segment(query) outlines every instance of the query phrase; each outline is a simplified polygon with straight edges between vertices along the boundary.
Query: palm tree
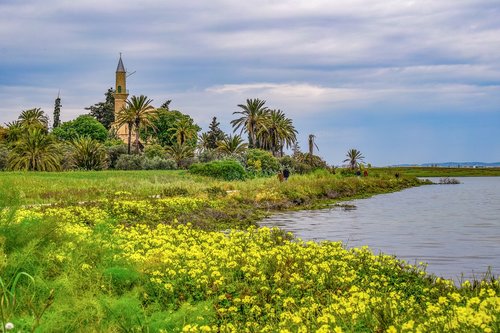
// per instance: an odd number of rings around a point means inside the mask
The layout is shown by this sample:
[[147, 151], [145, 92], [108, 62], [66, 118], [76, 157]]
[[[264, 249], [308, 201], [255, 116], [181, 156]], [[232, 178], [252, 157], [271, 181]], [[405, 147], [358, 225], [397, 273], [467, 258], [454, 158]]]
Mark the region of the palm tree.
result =
[[255, 148], [261, 146], [257, 140], [257, 133], [261, 127], [265, 127], [264, 122], [268, 108], [264, 106], [266, 100], [254, 99], [247, 99], [246, 105], [241, 104], [237, 105], [243, 110], [233, 112], [233, 114], [238, 114], [242, 115], [240, 118], [232, 120], [230, 124], [234, 127], [234, 131], [236, 131], [241, 127], [240, 135], [244, 130], [248, 135], [250, 148]]
[[342, 162], [349, 162], [349, 167], [350, 165], [351, 170], [354, 170], [360, 163], [364, 158], [364, 156], [362, 156], [362, 153], [356, 149], [351, 149], [347, 152], [346, 156], [349, 157]]
[[193, 125], [190, 118], [186, 117], [182, 117], [176, 121], [174, 127], [170, 130], [173, 132], [171, 137], [176, 139], [177, 144], [182, 145], [191, 139], [196, 136], [197, 132], [196, 128]]
[[22, 111], [18, 119], [20, 125], [24, 128], [39, 128], [44, 129], [46, 132], [48, 128], [48, 118], [40, 108], [35, 108], [31, 109]]
[[135, 112], [131, 109], [125, 106], [120, 109], [116, 115], [115, 124], [116, 124], [118, 129], [123, 126], [127, 126], [128, 134], [128, 146], [127, 153], [130, 154], [131, 152], [131, 144], [132, 130], [134, 125], [135, 117]]
[[74, 166], [86, 170], [101, 170], [105, 168], [107, 155], [105, 148], [99, 141], [92, 139], [88, 137], [79, 137], [71, 143], [74, 149], [72, 154]]
[[198, 141], [197, 148], [199, 152], [209, 151], [211, 149], [210, 146], [210, 138], [208, 133], [206, 132], [202, 133], [198, 136]]
[[178, 168], [183, 160], [194, 156], [194, 152], [193, 147], [190, 146], [186, 144], [182, 144], [174, 143], [173, 145], [169, 146], [166, 147], [165, 150], [168, 156], [172, 158], [176, 161]]
[[270, 110], [267, 117], [265, 119], [265, 126], [261, 128], [257, 134], [262, 147], [263, 148], [271, 151], [274, 156], [280, 155], [283, 156], [283, 149], [286, 144], [287, 149], [292, 146], [296, 141], [296, 136], [297, 132], [293, 125], [292, 120], [285, 117], [285, 114], [280, 110]]
[[134, 116], [133, 124], [135, 131], [135, 138], [136, 152], [139, 153], [139, 133], [141, 128], [154, 127], [152, 120], [157, 117], [155, 108], [151, 104], [152, 100], [143, 95], [138, 96], [132, 96], [130, 100], [127, 99], [126, 106]]
[[308, 137], [308, 144], [309, 152], [308, 154], [311, 166], [313, 163], [313, 159], [314, 153], [313, 155], [314, 147], [319, 151], [319, 149], [315, 141], [316, 136], [312, 134], [311, 133]]
[[56, 147], [53, 137], [44, 133], [43, 129], [39, 128], [29, 128], [25, 134], [19, 139], [12, 150], [9, 155], [8, 162], [9, 168], [13, 170], [36, 171], [56, 171], [60, 169], [60, 154]]
[[218, 151], [223, 154], [230, 155], [235, 155], [240, 154], [245, 152], [248, 147], [248, 144], [243, 142], [243, 139], [238, 135], [233, 136], [229, 135], [224, 138], [224, 139], [217, 142], [217, 151]]

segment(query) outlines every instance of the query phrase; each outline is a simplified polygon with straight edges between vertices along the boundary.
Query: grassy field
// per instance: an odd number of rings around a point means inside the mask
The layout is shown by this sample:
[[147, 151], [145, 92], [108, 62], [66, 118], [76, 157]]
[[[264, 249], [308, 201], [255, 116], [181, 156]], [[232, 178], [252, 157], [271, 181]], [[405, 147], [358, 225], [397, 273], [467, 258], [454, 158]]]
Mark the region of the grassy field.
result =
[[0, 173], [0, 332], [13, 325], [13, 331], [52, 332], [444, 332], [498, 332], [500, 328], [500, 282], [489, 276], [482, 281], [463, 281], [461, 286], [425, 273], [425, 266], [414, 266], [385, 255], [375, 255], [366, 248], [345, 249], [339, 242], [303, 242], [277, 229], [255, 228], [255, 220], [275, 210], [309, 208], [344, 199], [394, 191], [421, 184], [417, 179], [403, 175], [397, 180], [392, 173], [370, 173], [369, 177], [347, 177], [320, 172], [304, 176], [292, 175], [288, 182], [281, 183], [273, 177], [234, 182], [223, 182], [201, 177], [194, 177], [181, 171], [166, 171], [31, 173]]
[[375, 168], [371, 169], [374, 174], [383, 173], [381, 174], [390, 173], [394, 174], [397, 173], [407, 176], [420, 177], [483, 177], [500, 176], [500, 168], [455, 168], [433, 167], [392, 167], [388, 168]]

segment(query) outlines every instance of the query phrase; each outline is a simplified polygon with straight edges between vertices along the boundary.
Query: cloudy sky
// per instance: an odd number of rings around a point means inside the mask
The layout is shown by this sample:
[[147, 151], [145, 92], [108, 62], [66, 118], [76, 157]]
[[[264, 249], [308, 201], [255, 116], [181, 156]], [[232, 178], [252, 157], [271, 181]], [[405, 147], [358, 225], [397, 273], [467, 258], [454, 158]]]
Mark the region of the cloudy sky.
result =
[[63, 105], [62, 120], [66, 121], [86, 112], [84, 108], [104, 99], [104, 92], [114, 84], [114, 77], [120, 51], [127, 71], [136, 73], [128, 78], [127, 87], [132, 95], [146, 94], [156, 106], [172, 98], [172, 107], [190, 115], [205, 131], [213, 116], [217, 117], [224, 131], [232, 131], [229, 121], [235, 118], [233, 112], [248, 98], [265, 99], [268, 107], [282, 110], [292, 119], [299, 133], [299, 144], [305, 150], [309, 133], [316, 136], [320, 155], [332, 164], [340, 165], [349, 148], [357, 148], [374, 165], [455, 161], [500, 162], [500, 0], [494, 0], [225, 0], [143, 1], [93, 0], [0, 0], [0, 123], [15, 120], [21, 110], [41, 106], [51, 117], [55, 98], [60, 90]]

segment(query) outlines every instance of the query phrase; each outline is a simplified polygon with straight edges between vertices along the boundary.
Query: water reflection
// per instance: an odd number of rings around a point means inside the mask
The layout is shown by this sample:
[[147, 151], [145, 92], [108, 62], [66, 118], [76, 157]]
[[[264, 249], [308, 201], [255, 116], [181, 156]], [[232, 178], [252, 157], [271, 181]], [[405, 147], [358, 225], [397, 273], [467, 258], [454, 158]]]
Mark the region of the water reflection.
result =
[[444, 277], [459, 280], [463, 274], [464, 278], [478, 277], [487, 272], [489, 265], [496, 276], [500, 275], [500, 177], [481, 177], [479, 178], [460, 178], [461, 185], [434, 185], [408, 189], [401, 192], [375, 196], [369, 199], [357, 200], [348, 203], [357, 207], [334, 207], [322, 210], [292, 212], [275, 215], [261, 222], [261, 226], [277, 226], [288, 231], [305, 240], [327, 240], [342, 241], [349, 247], [368, 245], [377, 253], [393, 254], [411, 263], [428, 262], [428, 271]]

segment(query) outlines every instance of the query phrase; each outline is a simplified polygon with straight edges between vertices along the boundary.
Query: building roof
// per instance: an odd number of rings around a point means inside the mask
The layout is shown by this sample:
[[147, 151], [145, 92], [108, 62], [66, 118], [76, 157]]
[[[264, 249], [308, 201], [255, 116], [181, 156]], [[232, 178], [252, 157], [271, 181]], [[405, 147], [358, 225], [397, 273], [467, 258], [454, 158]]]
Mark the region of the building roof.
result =
[[126, 71], [123, 64], [121, 57], [121, 53], [120, 56], [120, 58], [118, 64], [116, 72], [126, 72]]

